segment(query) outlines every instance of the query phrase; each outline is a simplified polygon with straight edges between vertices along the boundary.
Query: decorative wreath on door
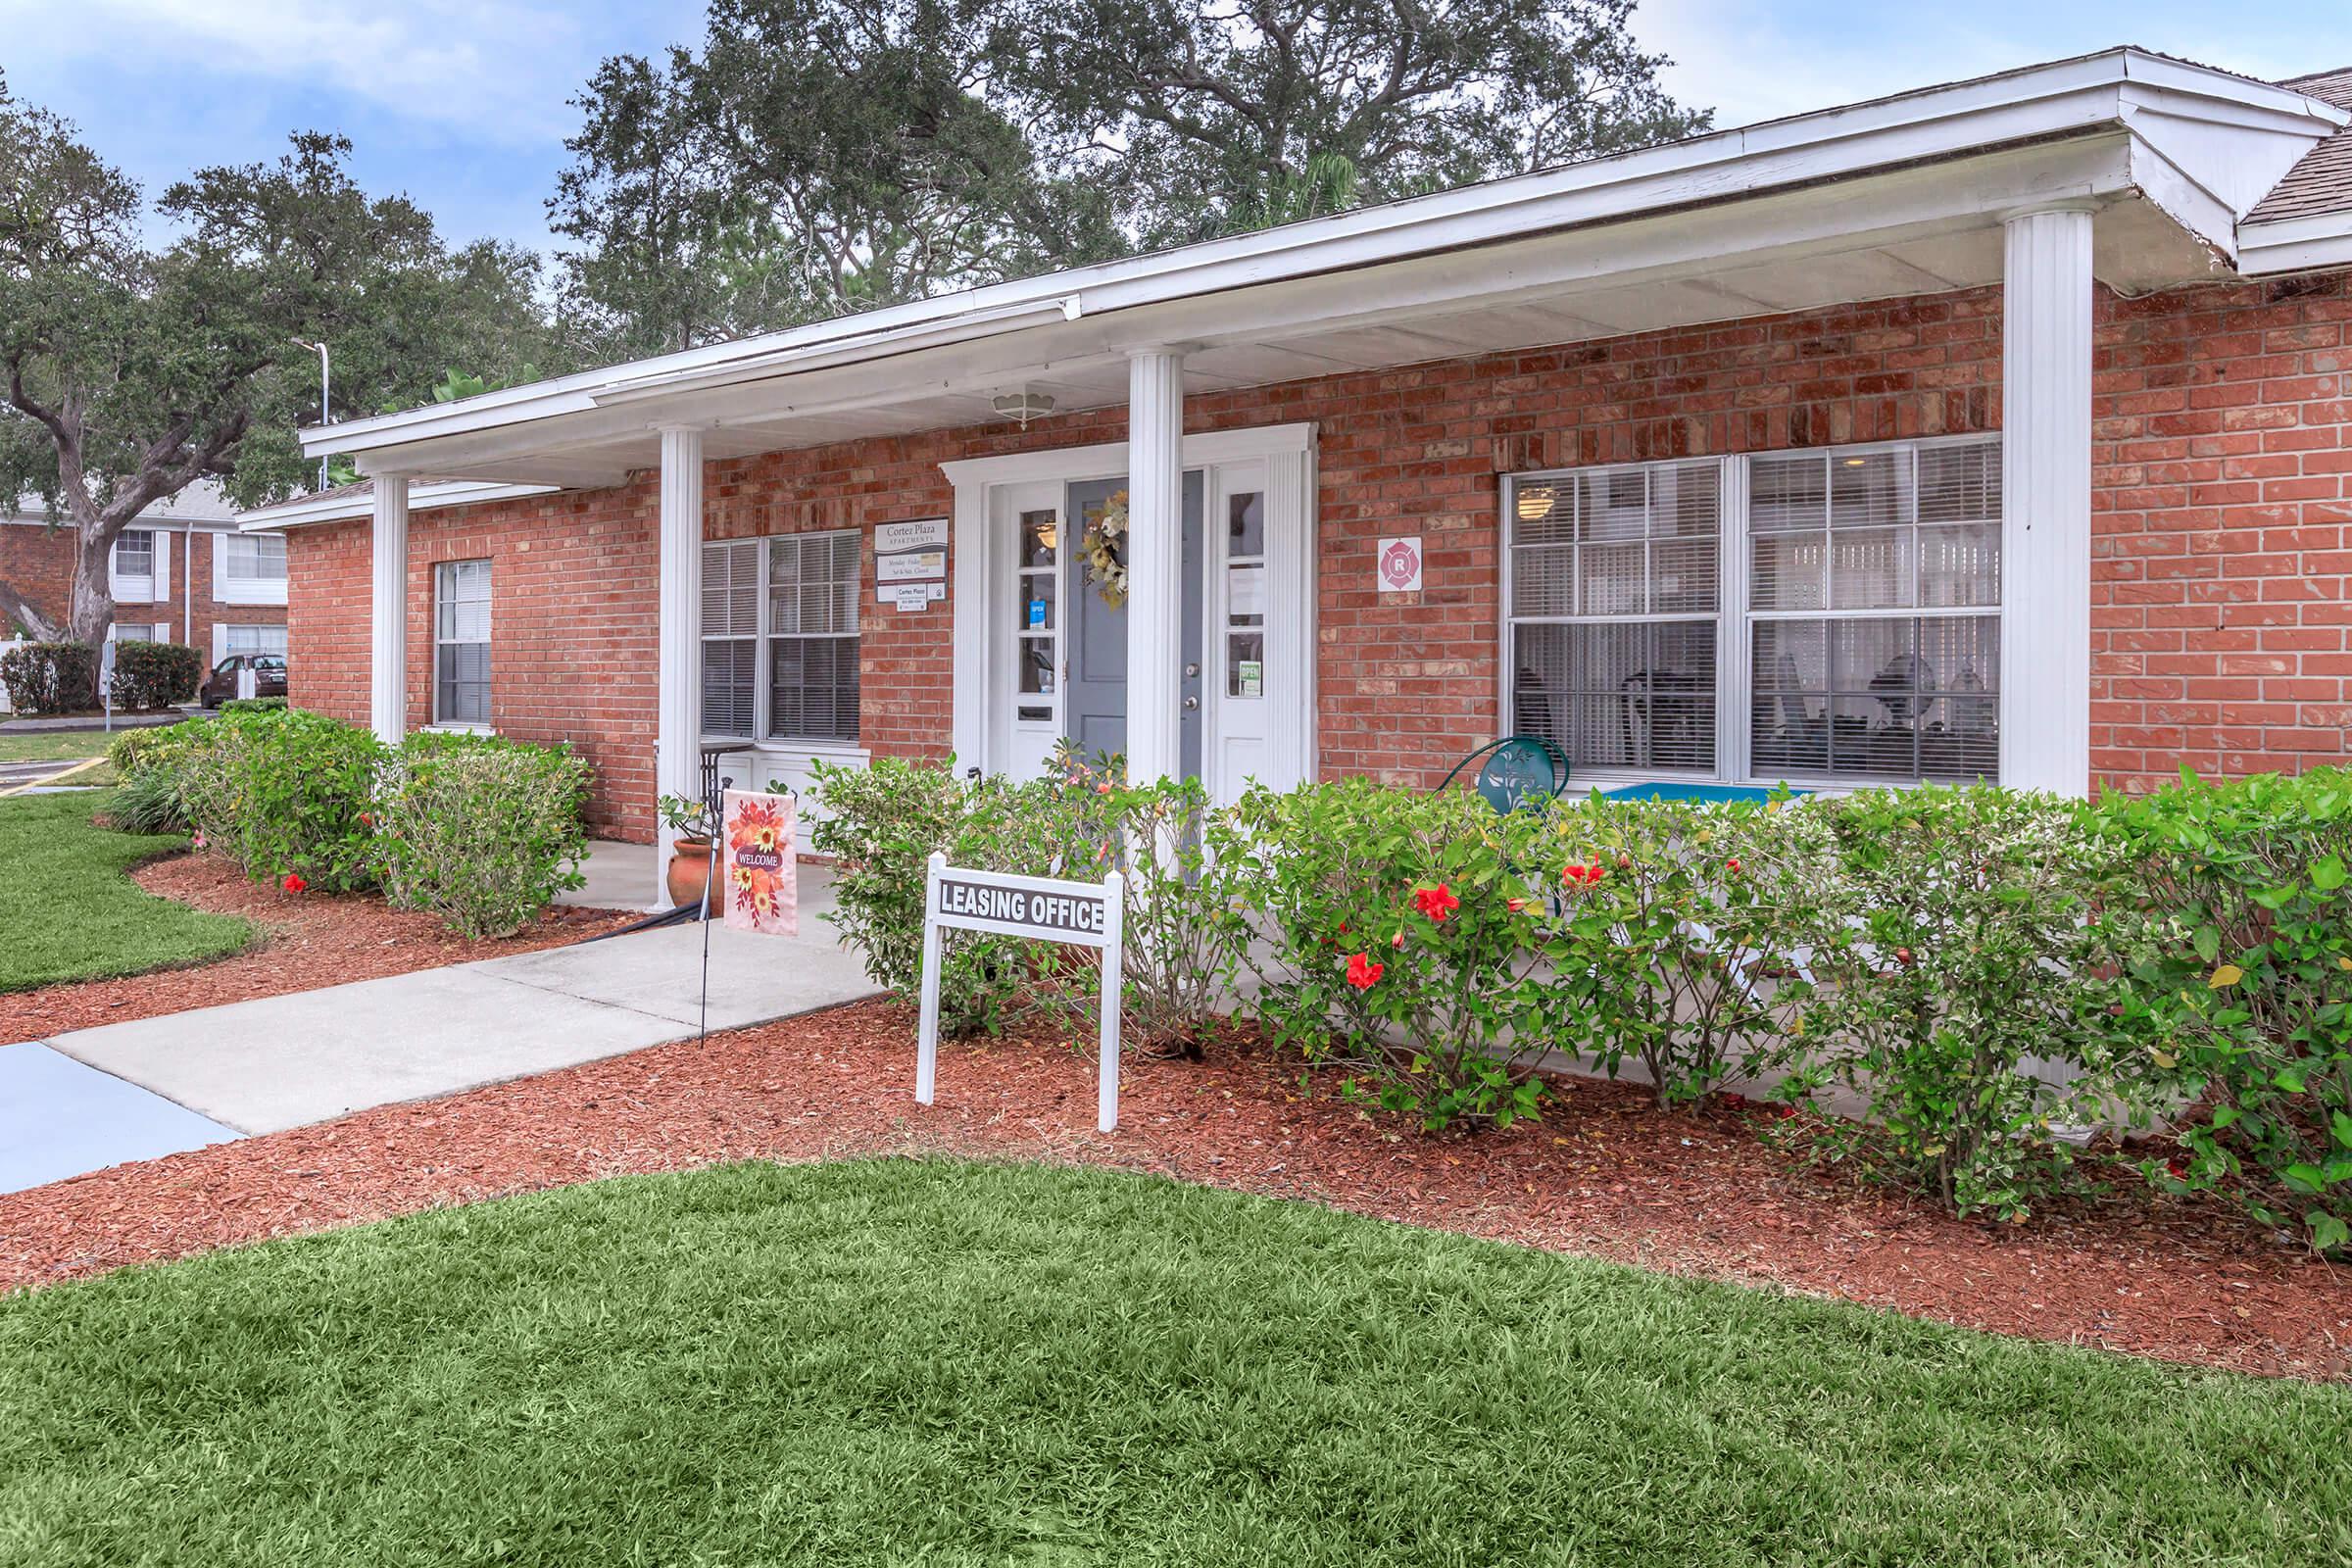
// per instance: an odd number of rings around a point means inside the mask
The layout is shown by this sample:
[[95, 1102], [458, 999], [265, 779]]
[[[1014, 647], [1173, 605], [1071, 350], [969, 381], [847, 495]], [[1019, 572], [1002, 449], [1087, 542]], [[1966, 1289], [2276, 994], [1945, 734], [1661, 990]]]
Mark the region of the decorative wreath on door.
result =
[[1106, 607], [1115, 611], [1123, 606], [1129, 592], [1129, 569], [1122, 554], [1129, 524], [1129, 492], [1122, 488], [1109, 495], [1101, 508], [1089, 512], [1080, 546], [1086, 561], [1089, 581]]

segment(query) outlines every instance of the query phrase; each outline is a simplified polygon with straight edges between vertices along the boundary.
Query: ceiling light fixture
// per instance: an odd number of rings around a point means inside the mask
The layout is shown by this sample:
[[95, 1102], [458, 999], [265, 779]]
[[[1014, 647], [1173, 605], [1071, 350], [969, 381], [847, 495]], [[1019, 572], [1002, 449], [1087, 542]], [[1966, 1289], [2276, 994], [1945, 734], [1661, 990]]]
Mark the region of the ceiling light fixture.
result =
[[1056, 402], [1052, 396], [1023, 389], [1018, 392], [996, 396], [993, 401], [993, 409], [1001, 416], [1017, 421], [1024, 431], [1032, 419], [1041, 418], [1052, 414]]

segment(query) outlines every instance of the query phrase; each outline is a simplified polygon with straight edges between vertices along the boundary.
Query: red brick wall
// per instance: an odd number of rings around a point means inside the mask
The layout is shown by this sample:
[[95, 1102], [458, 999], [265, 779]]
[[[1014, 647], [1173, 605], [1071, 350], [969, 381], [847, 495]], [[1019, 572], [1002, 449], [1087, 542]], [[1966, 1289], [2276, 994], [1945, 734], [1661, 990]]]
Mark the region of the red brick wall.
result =
[[[1192, 399], [1190, 430], [1309, 420], [1319, 427], [1318, 727], [1323, 768], [1429, 780], [1496, 731], [1497, 474], [1535, 468], [1990, 430], [1999, 427], [2000, 294], [1979, 289], [1303, 381]], [[2294, 284], [2208, 286], [2128, 303], [2101, 296], [2095, 396], [2092, 744], [2095, 772], [2132, 786], [2167, 777], [2181, 759], [2221, 772], [2342, 758], [2352, 666], [2344, 640], [2351, 402], [2337, 369], [2352, 295], [2337, 276]], [[487, 553], [494, 566], [494, 709], [501, 731], [529, 739], [573, 738], [600, 767], [599, 826], [648, 830], [653, 709], [654, 493], [644, 478], [625, 488], [413, 519], [411, 693], [424, 693], [430, 562]], [[1024, 432], [989, 425], [710, 464], [706, 482], [710, 538], [855, 526], [950, 513], [941, 461], [1121, 438], [1123, 410], [1044, 420]], [[366, 716], [366, 526], [297, 530], [293, 551], [296, 698], [359, 719]], [[910, 615], [873, 608], [868, 550], [862, 670], [864, 743], [877, 754], [943, 754], [953, 706], [949, 606]], [[1377, 538], [1401, 531], [1425, 537], [1425, 590], [1379, 596], [1371, 586]]]
[[[74, 538], [72, 530], [11, 520], [0, 522], [0, 576], [32, 603], [35, 608], [52, 618], [61, 618], [67, 611], [75, 559]], [[0, 622], [0, 639], [10, 636], [17, 628]]]
[[[250, 625], [282, 624], [288, 617], [287, 606], [220, 604], [213, 597], [212, 564], [216, 538], [199, 529], [192, 536], [178, 528], [160, 526], [151, 531], [169, 536], [171, 558], [165, 602], [119, 604], [117, 621], [138, 624], [169, 622], [172, 641], [186, 640], [210, 660], [214, 621]], [[74, 561], [74, 538], [70, 530], [0, 521], [0, 576], [27, 594], [45, 612], [62, 618], [69, 601]]]
[[2092, 771], [2133, 786], [2163, 782], [2184, 762], [2210, 774], [2239, 774], [2345, 761], [2352, 715], [2352, 607], [2346, 591], [2352, 568], [2352, 274], [2341, 273], [2257, 285], [2202, 288], [2103, 308], [2095, 381]]

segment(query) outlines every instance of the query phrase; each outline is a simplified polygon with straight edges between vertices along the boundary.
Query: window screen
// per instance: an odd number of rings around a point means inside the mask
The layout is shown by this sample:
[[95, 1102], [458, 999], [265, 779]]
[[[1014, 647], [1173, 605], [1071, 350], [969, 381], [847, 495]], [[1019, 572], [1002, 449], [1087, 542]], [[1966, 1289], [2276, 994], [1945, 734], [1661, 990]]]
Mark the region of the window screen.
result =
[[702, 729], [707, 734], [751, 738], [755, 735], [761, 541], [755, 539], [705, 544], [702, 588], [703, 673]]
[[1749, 463], [1750, 759], [1757, 776], [1972, 779], [1997, 777], [1999, 756], [2000, 446], [1997, 437], [1963, 441], [1781, 454]]
[[[707, 543], [703, 563], [703, 732], [713, 735], [854, 743], [858, 735], [858, 629], [862, 534], [847, 530]], [[759, 705], [765, 696], [764, 729]]]
[[855, 742], [858, 732], [858, 628], [861, 535], [855, 531], [781, 536], [769, 540], [769, 736], [777, 738]]
[[1510, 557], [1511, 730], [1552, 739], [1576, 767], [1712, 772], [1715, 766], [1721, 465], [1703, 460], [1514, 478], [1504, 498]]
[[253, 535], [232, 534], [222, 536], [226, 553], [224, 571], [225, 578], [234, 581], [283, 582], [286, 576], [285, 539], [280, 535]]
[[490, 722], [490, 615], [491, 563], [485, 560], [439, 563], [435, 568], [435, 721], [443, 724], [487, 726]]

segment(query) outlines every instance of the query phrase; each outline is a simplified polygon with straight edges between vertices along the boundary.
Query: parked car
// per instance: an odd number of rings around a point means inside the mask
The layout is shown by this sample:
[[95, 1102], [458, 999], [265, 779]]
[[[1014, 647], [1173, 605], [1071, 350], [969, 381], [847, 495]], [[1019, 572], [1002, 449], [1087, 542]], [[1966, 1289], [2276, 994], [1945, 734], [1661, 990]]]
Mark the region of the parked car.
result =
[[[288, 692], [286, 658], [281, 654], [237, 654], [222, 658], [200, 687], [199, 695], [202, 706], [210, 710], [241, 695], [255, 697], [285, 697]], [[239, 690], [247, 669], [252, 671], [252, 685], [249, 691]]]

